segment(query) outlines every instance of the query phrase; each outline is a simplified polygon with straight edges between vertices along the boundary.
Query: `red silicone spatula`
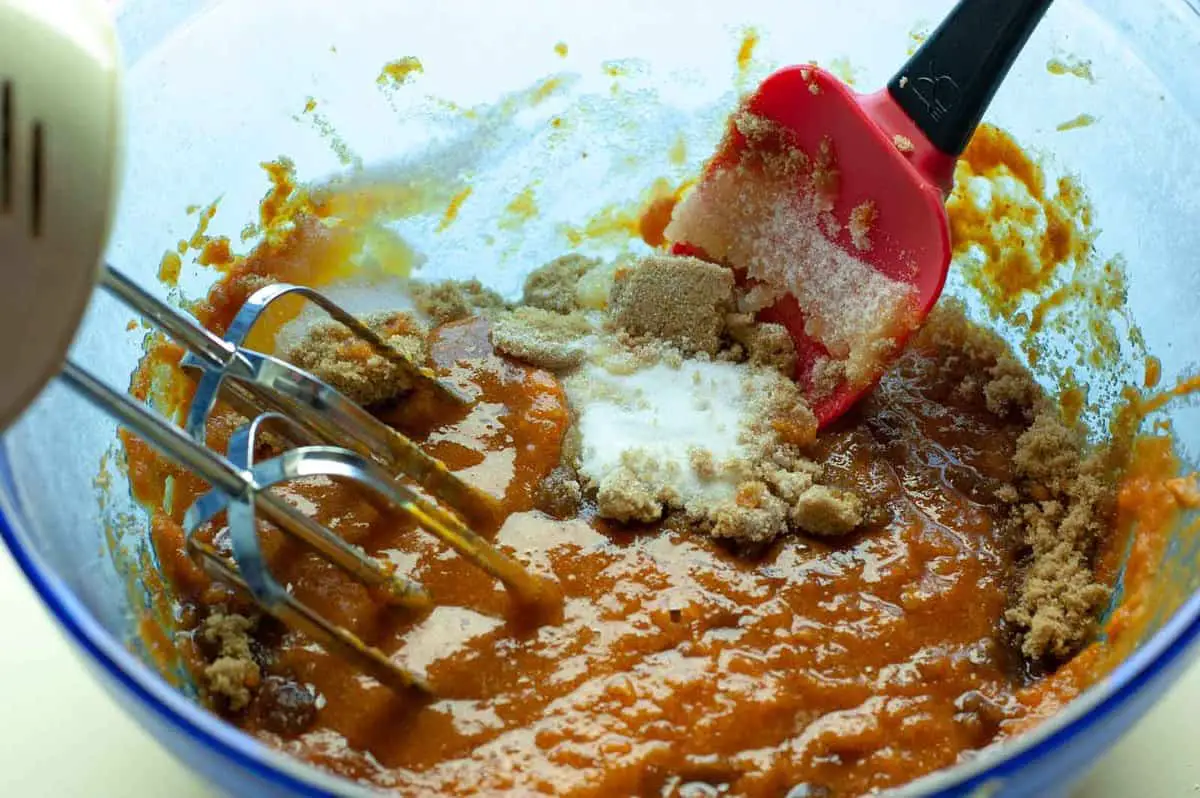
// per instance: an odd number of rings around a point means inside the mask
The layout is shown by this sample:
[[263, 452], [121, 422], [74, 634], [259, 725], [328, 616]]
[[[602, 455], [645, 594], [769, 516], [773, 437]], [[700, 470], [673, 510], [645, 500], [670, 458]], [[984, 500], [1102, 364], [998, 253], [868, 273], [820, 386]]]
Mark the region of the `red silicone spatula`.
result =
[[[955, 165], [1003, 78], [1052, 0], [961, 0], [938, 28], [880, 92], [859, 95], [827, 72], [810, 65], [784, 68], [771, 75], [746, 102], [745, 110], [784, 129], [790, 146], [814, 154], [823, 140], [829, 140], [836, 155], [840, 181], [831, 213], [842, 229], [830, 240], [877, 271], [914, 287], [913, 320], [921, 322], [942, 292], [951, 254], [948, 219], [943, 204], [952, 184]], [[814, 391], [813, 363], [829, 355], [824, 345], [806, 332], [805, 309], [789, 294], [759, 313], [760, 320], [780, 323], [790, 331], [800, 355], [795, 378], [808, 393], [819, 422], [824, 425], [843, 414], [875, 382], [843, 383], [830, 393]], [[748, 143], [733, 125], [722, 148], [708, 164], [699, 184], [738, 161]], [[875, 206], [869, 251], [853, 246], [848, 222], [852, 210], [868, 200]], [[674, 244], [675, 252], [705, 255], [686, 241]], [[913, 326], [895, 336], [897, 352]], [[737, 270], [745, 264], [728, 263]]]

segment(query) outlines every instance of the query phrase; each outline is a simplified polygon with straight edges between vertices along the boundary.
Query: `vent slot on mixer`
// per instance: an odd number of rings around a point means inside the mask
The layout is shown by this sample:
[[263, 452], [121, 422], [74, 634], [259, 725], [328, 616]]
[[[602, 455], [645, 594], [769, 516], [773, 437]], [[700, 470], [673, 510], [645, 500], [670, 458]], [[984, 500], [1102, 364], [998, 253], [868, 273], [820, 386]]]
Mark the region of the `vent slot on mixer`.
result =
[[0, 93], [0, 212], [7, 213], [11, 211], [12, 193], [12, 151], [13, 107], [13, 93], [11, 81], [4, 81]]
[[30, 227], [31, 235], [35, 238], [41, 237], [42, 232], [44, 167], [43, 126], [41, 122], [36, 122], [33, 126], [31, 167], [30, 198], [31, 208]]

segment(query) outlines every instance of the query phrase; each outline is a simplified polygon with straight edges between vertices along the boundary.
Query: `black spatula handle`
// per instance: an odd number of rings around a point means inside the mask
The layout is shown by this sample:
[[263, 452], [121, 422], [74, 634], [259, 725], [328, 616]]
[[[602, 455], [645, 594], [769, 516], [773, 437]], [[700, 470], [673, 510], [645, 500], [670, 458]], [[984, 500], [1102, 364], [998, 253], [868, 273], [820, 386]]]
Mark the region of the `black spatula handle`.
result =
[[889, 93], [937, 148], [948, 155], [957, 156], [961, 154], [1013, 62], [1053, 0], [960, 0], [954, 9], [888, 84]]

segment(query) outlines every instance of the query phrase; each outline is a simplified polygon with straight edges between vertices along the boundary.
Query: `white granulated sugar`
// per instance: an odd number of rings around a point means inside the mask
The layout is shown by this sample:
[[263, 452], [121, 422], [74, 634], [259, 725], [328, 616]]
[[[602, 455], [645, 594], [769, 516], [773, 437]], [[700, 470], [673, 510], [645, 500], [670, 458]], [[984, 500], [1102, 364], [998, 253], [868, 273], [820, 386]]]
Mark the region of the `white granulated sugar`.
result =
[[748, 451], [738, 439], [752, 420], [750, 369], [743, 364], [685, 360], [677, 368], [660, 362], [629, 373], [613, 374], [601, 365], [589, 364], [566, 381], [567, 396], [578, 415], [577, 426], [581, 439], [580, 474], [595, 487], [624, 468], [633, 467], [641, 481], [661, 487], [660, 496], [675, 495], [673, 505], [684, 506], [695, 500], [724, 500], [734, 495], [738, 476], [720, 471], [709, 479], [695, 472], [693, 453], [698, 450], [707, 451], [716, 465], [746, 457]]
[[829, 199], [814, 191], [798, 192], [799, 176], [767, 161], [765, 169], [730, 167], [709, 174], [677, 208], [666, 231], [667, 239], [699, 247], [712, 259], [746, 270], [747, 277], [765, 283], [778, 294], [792, 294], [806, 314], [806, 334], [822, 343], [836, 359], [847, 361], [847, 376], [853, 381], [875, 370], [880, 341], [893, 338], [908, 326], [914, 291], [909, 284], [889, 278], [832, 241], [822, 229], [833, 221], [827, 210]]

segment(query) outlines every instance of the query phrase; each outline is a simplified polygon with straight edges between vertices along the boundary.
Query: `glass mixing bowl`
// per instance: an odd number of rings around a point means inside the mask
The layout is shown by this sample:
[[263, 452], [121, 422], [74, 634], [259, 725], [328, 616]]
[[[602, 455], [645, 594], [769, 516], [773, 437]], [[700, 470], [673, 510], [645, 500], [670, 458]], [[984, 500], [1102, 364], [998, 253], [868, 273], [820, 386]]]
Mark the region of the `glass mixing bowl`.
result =
[[[527, 269], [567, 250], [573, 226], [645, 194], [659, 177], [676, 185], [697, 171], [738, 94], [774, 66], [811, 59], [850, 71], [863, 89], [881, 85], [913, 41], [910, 33], [941, 18], [950, 0], [713, 3], [690, 0], [584, 2], [455, 0], [440, 3], [296, 0], [146, 0], [121, 6], [118, 24], [128, 68], [129, 156], [109, 260], [153, 287], [162, 253], [192, 234], [197, 220], [184, 209], [222, 199], [211, 231], [236, 235], [254, 216], [265, 186], [259, 163], [284, 154], [295, 160], [300, 178], [317, 178], [358, 164], [425, 187], [445, 201], [468, 179], [474, 191], [451, 229], [436, 230], [445, 205], [399, 212], [390, 224], [428, 277], [477, 277], [502, 292], [518, 291]], [[1081, 175], [1103, 231], [1095, 244], [1106, 256], [1122, 254], [1128, 263], [1128, 306], [1168, 383], [1193, 367], [1192, 343], [1200, 338], [1195, 296], [1200, 289], [1200, 190], [1200, 20], [1193, 0], [1058, 0], [999, 93], [988, 117], [1065, 171]], [[270, 750], [199, 707], [186, 678], [134, 633], [156, 614], [152, 553], [144, 552], [145, 524], [110, 457], [114, 426], [60, 386], [52, 386], [3, 440], [0, 474], [4, 540], [104, 686], [180, 758], [230, 793], [291, 796], [353, 791], [352, 786]], [[906, 787], [905, 794], [1046, 795], [1063, 789], [1159, 697], [1183, 668], [1200, 628], [1200, 576], [1194, 548], [1181, 537], [1158, 569], [1164, 609], [1123, 663], [1054, 718], [1026, 735]], [[141, 352], [141, 330], [127, 330], [128, 312], [97, 296], [75, 344], [74, 357], [114, 383], [125, 384]], [[1185, 462], [1198, 464], [1200, 411], [1185, 402], [1167, 408]], [[517, 228], [494, 223], [514, 195], [536, 182], [540, 212]], [[384, 90], [375, 82], [382, 65], [403, 56], [418, 56], [425, 71], [409, 84]], [[1091, 61], [1095, 82], [1050, 73], [1047, 60], [1068, 55]], [[213, 273], [189, 264], [176, 291], [194, 298], [213, 280]], [[572, 242], [599, 254], [639, 244], [598, 233]], [[751, 66], [739, 70], [735, 55], [748, 26], [762, 35]], [[395, 300], [382, 292], [347, 292], [342, 298], [361, 309]], [[546, 120], [569, 110], [577, 122], [562, 132]], [[1057, 129], [1082, 113], [1097, 121], [1080, 129]], [[364, 252], [359, 267], [381, 270], [379, 253]], [[963, 283], [952, 279], [949, 291], [971, 298]], [[1124, 372], [1140, 376], [1141, 361], [1128, 360]], [[500, 99], [527, 99], [520, 109]]]

